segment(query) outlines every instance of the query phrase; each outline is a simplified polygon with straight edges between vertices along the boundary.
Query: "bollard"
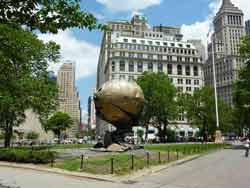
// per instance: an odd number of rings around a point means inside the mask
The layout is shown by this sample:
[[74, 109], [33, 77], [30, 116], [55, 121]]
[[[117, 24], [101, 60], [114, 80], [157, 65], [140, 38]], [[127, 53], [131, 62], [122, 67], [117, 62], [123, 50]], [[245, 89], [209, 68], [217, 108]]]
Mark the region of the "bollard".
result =
[[131, 155], [131, 169], [134, 170], [134, 155]]
[[149, 153], [148, 151], [147, 154], [147, 167], [149, 167], [150, 163], [150, 162], [149, 159], [150, 161]]
[[83, 167], [83, 163], [84, 155], [82, 153], [81, 158], [80, 168], [82, 171]]
[[110, 171], [111, 169], [111, 174], [115, 173], [114, 172], [114, 160], [115, 159], [111, 158], [111, 166]]

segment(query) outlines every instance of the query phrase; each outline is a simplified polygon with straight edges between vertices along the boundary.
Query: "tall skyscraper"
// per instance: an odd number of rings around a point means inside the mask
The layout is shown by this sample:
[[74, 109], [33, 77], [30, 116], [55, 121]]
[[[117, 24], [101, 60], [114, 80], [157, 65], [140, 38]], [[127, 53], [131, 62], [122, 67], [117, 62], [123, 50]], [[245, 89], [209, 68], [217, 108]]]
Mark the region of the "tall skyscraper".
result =
[[247, 35], [250, 35], [250, 20], [247, 20], [245, 23], [245, 30]]
[[[95, 130], [96, 128], [96, 113], [94, 99], [93, 95], [88, 97], [88, 125], [87, 127], [88, 131]], [[93, 93], [94, 95], [95, 90], [96, 89], [93, 89]]]
[[[168, 76], [170, 80], [176, 87], [179, 92], [191, 93], [196, 90], [202, 87], [204, 82], [203, 77], [203, 61], [201, 48], [197, 49], [195, 45], [191, 42], [184, 41], [179, 28], [159, 25], [151, 28], [148, 24], [145, 16], [135, 15], [131, 21], [112, 21], [108, 23], [109, 30], [105, 32], [103, 37], [99, 59], [97, 75], [97, 88], [101, 87], [102, 84], [109, 80], [116, 79], [120, 80], [124, 79], [130, 81], [137, 79], [144, 71], [153, 72], [163, 72]], [[180, 130], [185, 130], [187, 135], [189, 127], [184, 115], [181, 113], [179, 119], [177, 120]], [[104, 131], [100, 129], [99, 123], [97, 123], [97, 133], [101, 135]]]
[[76, 133], [79, 132], [81, 120], [81, 116], [80, 101], [78, 93], [75, 86], [75, 64], [69, 61], [68, 61], [61, 66], [57, 76], [57, 82], [59, 89], [59, 111], [67, 113], [71, 116], [74, 121], [74, 125], [68, 130], [67, 129], [66, 133], [70, 138], [75, 137]]
[[[240, 58], [239, 53], [239, 46], [241, 37], [243, 37], [245, 33], [244, 26], [243, 12], [232, 4], [231, 0], [223, 0], [222, 5], [219, 11], [216, 15], [213, 21], [214, 28], [214, 32], [211, 39], [213, 41], [208, 46], [208, 59], [206, 63], [204, 72], [205, 78], [205, 84], [213, 86], [213, 75], [212, 58], [214, 54], [215, 60], [215, 68], [217, 83], [218, 97], [223, 100], [229, 105], [233, 105], [233, 99], [232, 95], [233, 83], [238, 77], [237, 73], [244, 63], [244, 60]], [[213, 43], [213, 48], [211, 47]]]

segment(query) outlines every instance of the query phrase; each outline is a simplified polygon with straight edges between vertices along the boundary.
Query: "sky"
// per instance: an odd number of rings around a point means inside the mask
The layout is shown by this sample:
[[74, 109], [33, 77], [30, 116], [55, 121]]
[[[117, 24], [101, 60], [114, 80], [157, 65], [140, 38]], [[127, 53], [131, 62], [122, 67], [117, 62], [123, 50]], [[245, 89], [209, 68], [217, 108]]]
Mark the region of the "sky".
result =
[[[81, 7], [83, 11], [87, 11], [93, 13], [101, 24], [113, 20], [130, 20], [134, 14], [144, 14], [148, 19], [149, 25], [163, 25], [180, 27], [185, 40], [190, 39], [202, 39], [206, 44], [206, 37], [212, 22], [212, 20], [219, 8], [222, 0], [81, 0]], [[57, 35], [46, 33], [48, 34], [39, 34], [39, 38], [47, 42], [47, 41], [52, 40], [61, 45], [61, 51], [62, 61], [69, 60], [76, 62], [76, 85], [80, 95], [81, 105], [83, 113], [83, 120], [86, 121], [87, 105], [88, 97], [92, 94], [96, 84], [96, 75], [98, 59], [102, 37], [102, 33], [99, 31], [93, 31], [74, 29], [75, 28], [64, 31], [59, 31]], [[250, 0], [231, 0], [235, 5], [242, 9], [245, 15], [245, 20], [250, 18]], [[57, 72], [61, 64], [60, 63], [55, 65], [51, 65], [51, 69]]]

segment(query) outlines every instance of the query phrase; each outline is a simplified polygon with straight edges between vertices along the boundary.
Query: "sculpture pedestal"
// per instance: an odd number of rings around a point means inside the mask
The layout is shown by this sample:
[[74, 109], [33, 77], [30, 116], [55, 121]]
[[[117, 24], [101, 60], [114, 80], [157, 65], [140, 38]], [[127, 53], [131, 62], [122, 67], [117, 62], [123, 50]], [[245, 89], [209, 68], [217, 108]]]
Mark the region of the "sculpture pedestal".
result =
[[215, 135], [215, 143], [218, 144], [223, 143], [222, 136], [222, 134], [220, 130], [216, 130]]

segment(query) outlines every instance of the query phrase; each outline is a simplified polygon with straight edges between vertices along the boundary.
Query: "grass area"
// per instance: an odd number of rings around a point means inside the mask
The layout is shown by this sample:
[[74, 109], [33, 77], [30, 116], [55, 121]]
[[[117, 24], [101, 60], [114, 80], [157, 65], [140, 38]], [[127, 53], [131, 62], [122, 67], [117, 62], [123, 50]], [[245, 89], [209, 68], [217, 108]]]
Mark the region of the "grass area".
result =
[[[113, 156], [111, 155], [99, 157], [94, 157], [87, 159], [85, 159], [83, 163], [83, 167], [81, 170], [81, 160], [80, 158], [68, 159], [61, 162], [56, 163], [54, 167], [60, 168], [71, 171], [86, 172], [96, 174], [111, 174], [112, 172], [112, 162], [113, 164], [113, 173], [119, 175], [123, 175], [127, 174], [133, 170], [137, 170], [145, 168], [147, 165], [145, 156], [133, 156], [132, 160], [132, 155], [126, 154], [121, 154], [119, 155], [115, 155]], [[153, 157], [150, 161], [150, 165], [156, 165], [158, 164], [157, 160], [154, 160]], [[132, 165], [132, 161], [133, 159], [134, 163]]]
[[76, 149], [85, 148], [89, 148], [93, 147], [93, 144], [56, 144], [52, 145], [35, 145], [31, 147], [32, 146], [28, 146], [12, 147], [18, 149], [22, 149], [26, 150], [26, 149], [30, 150], [28, 149], [37, 150], [53, 150], [70, 149]]
[[81, 167], [81, 161], [80, 157], [57, 162], [54, 167], [60, 168], [71, 171], [86, 172], [96, 174], [109, 174], [113, 173], [119, 175], [124, 175], [130, 173], [131, 171], [135, 171], [141, 169], [151, 166], [168, 163], [182, 158], [196, 154], [200, 154], [215, 150], [224, 148], [225, 145], [219, 144], [180, 144], [168, 145], [161, 144], [157, 145], [146, 145], [145, 150], [149, 151], [148, 154], [133, 155], [124, 153], [117, 155], [112, 155], [95, 157], [91, 157], [87, 159], [83, 159], [82, 168]]

